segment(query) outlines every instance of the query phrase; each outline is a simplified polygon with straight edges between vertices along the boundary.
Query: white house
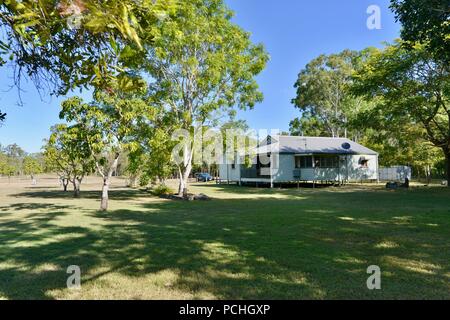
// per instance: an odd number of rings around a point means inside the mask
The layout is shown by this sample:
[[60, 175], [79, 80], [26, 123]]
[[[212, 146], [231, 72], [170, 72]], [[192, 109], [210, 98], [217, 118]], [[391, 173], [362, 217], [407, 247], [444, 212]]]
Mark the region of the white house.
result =
[[232, 161], [225, 158], [224, 162], [219, 168], [221, 180], [225, 181], [243, 183], [266, 183], [272, 185], [279, 183], [296, 183], [303, 182], [320, 183], [324, 182], [343, 183], [354, 181], [378, 181], [378, 153], [346, 138], [303, 137], [283, 136], [268, 136], [254, 152], [253, 165], [249, 167], [244, 164], [243, 157], [236, 155]]

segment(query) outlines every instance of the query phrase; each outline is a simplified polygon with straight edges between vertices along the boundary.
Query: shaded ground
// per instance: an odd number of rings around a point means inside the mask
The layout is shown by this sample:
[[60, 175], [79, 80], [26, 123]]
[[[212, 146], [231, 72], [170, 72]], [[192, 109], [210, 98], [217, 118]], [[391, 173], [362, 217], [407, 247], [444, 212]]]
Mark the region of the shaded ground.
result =
[[[411, 190], [386, 191], [376, 186], [315, 189], [274, 190], [198, 184], [192, 187], [192, 191], [209, 195], [216, 199], [208, 202], [179, 202], [154, 198], [145, 192], [120, 188], [124, 181], [117, 180], [111, 196], [111, 211], [107, 213], [98, 212], [99, 185], [92, 179], [79, 199], [73, 199], [50, 184], [31, 188], [26, 185], [0, 184], [0, 297], [8, 299], [59, 299], [63, 298], [86, 299], [92, 298], [155, 299], [216, 298], [239, 299], [321, 299], [354, 298], [358, 299], [425, 298], [450, 299], [450, 191], [444, 188], [419, 188]], [[82, 272], [82, 291], [66, 290], [66, 268], [71, 265], [80, 265]], [[382, 272], [382, 291], [369, 291], [366, 286], [368, 265], [380, 265]]]

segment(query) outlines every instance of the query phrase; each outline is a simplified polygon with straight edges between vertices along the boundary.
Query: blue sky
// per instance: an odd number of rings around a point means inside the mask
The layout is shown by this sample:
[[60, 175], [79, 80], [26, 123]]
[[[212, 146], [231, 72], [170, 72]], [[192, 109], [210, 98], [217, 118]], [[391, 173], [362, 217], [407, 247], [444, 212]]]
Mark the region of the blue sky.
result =
[[[262, 0], [226, 0], [228, 4], [236, 13], [234, 21], [252, 34], [252, 41], [264, 43], [271, 57], [266, 69], [257, 79], [265, 98], [264, 102], [256, 106], [254, 110], [239, 113], [239, 118], [245, 119], [253, 129], [278, 129], [287, 131], [291, 120], [300, 115], [290, 102], [295, 95], [294, 83], [300, 70], [311, 60], [321, 54], [337, 53], [347, 48], [357, 50], [370, 46], [381, 46], [384, 41], [390, 42], [399, 36], [400, 27], [395, 23], [393, 15], [389, 10], [389, 0], [280, 0], [276, 1]], [[17, 106], [18, 96], [16, 89], [9, 90], [11, 83], [11, 71], [1, 67], [0, 72], [0, 109], [8, 113], [7, 120], [0, 130], [0, 143], [4, 145], [16, 143], [29, 152], [39, 152], [43, 139], [48, 137], [50, 126], [59, 122], [58, 115], [62, 98], [48, 97], [41, 98], [31, 84], [25, 85], [22, 94], [23, 106]], [[369, 15], [365, 12], [370, 5], [378, 5], [381, 9], [382, 30], [369, 30], [365, 24]]]

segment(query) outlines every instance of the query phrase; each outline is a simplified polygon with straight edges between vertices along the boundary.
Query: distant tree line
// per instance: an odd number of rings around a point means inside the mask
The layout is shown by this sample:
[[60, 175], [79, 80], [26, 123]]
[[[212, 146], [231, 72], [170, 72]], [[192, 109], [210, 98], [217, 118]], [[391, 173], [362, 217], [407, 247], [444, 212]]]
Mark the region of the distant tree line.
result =
[[36, 153], [30, 154], [24, 151], [21, 147], [16, 144], [12, 144], [4, 147], [0, 144], [0, 175], [9, 177], [14, 176], [22, 176], [27, 175], [33, 177], [38, 174], [42, 173], [46, 170], [44, 156], [40, 153]]

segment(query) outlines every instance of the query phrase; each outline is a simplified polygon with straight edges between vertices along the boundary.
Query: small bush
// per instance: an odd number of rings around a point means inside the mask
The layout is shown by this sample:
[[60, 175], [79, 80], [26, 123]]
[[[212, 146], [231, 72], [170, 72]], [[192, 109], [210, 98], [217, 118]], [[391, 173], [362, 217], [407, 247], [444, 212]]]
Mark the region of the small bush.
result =
[[159, 185], [153, 188], [152, 189], [152, 194], [156, 196], [161, 196], [174, 194], [174, 191], [169, 187], [165, 185]]

